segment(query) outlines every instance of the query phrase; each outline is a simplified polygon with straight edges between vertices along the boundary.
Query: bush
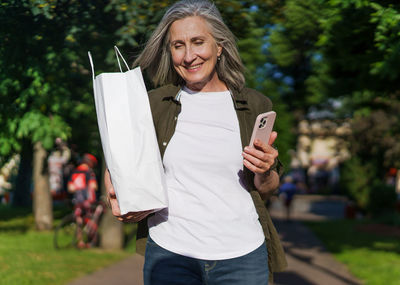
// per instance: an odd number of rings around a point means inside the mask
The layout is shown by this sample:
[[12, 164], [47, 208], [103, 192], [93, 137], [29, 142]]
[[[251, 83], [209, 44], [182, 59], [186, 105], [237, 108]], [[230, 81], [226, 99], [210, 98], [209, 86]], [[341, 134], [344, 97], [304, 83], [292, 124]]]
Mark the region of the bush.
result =
[[368, 164], [362, 164], [359, 158], [354, 157], [342, 164], [340, 186], [348, 197], [355, 202], [357, 208], [362, 211], [372, 215], [376, 217], [385, 214], [392, 214], [395, 210], [397, 196], [394, 187], [386, 184], [384, 182], [377, 179], [373, 166]]
[[382, 182], [377, 180], [373, 184], [370, 190], [369, 196], [368, 211], [370, 213], [374, 216], [378, 216], [387, 213], [395, 213], [395, 208], [397, 196], [394, 186], [388, 185]]
[[385, 212], [374, 218], [373, 221], [380, 224], [384, 224], [394, 226], [400, 227], [400, 213], [396, 212]]
[[362, 165], [358, 157], [352, 157], [351, 159], [343, 163], [341, 170], [341, 174], [340, 185], [344, 192], [350, 199], [354, 201], [357, 207], [358, 208], [364, 211], [368, 209], [366, 208], [368, 207], [371, 189], [371, 177], [375, 177], [372, 173], [371, 168], [367, 165]]

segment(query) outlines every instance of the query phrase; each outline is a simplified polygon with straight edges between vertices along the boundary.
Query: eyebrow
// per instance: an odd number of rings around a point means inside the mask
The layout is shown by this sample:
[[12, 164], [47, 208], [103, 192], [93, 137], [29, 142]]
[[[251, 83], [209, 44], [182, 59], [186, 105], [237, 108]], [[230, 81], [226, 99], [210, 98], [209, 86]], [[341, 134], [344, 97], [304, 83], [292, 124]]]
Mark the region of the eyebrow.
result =
[[[191, 42], [194, 42], [198, 40], [203, 40], [203, 41], [207, 38], [203, 36], [196, 36], [190, 39]], [[182, 43], [185, 41], [181, 40], [177, 39], [179, 40], [175, 40], [170, 43], [170, 45], [173, 45], [177, 43]]]

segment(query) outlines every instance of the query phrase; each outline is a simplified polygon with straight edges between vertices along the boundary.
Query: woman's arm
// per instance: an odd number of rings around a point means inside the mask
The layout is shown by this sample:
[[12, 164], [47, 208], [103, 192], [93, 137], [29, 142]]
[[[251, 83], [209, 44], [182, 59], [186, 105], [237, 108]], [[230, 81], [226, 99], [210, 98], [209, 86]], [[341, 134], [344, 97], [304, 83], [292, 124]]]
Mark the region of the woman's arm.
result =
[[255, 174], [254, 181], [254, 183], [261, 196], [262, 199], [265, 200], [269, 198], [279, 186], [279, 176], [277, 172], [273, 170], [264, 175], [262, 174]]
[[278, 151], [272, 147], [273, 142], [277, 139], [277, 132], [272, 132], [269, 140], [268, 144], [264, 143], [259, 140], [256, 140], [253, 147], [248, 146], [244, 148], [243, 156], [244, 158], [244, 165], [255, 174], [254, 179], [254, 183], [262, 198], [265, 199], [272, 195], [273, 191], [279, 187], [279, 176], [277, 172], [270, 169], [274, 164], [278, 156]]

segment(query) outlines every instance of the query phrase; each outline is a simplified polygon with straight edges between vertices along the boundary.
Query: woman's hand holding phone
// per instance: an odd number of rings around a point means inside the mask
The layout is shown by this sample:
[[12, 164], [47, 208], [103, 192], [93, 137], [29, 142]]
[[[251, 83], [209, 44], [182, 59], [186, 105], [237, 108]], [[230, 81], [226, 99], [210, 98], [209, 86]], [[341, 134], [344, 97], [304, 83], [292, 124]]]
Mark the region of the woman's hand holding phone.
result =
[[244, 166], [254, 173], [254, 184], [263, 199], [266, 199], [279, 185], [279, 175], [274, 171], [270, 171], [278, 156], [278, 152], [272, 145], [277, 137], [277, 132], [271, 130], [276, 116], [276, 112], [269, 112], [267, 113], [261, 114], [257, 117], [252, 134], [250, 145], [245, 147], [243, 153], [242, 153], [244, 160], [243, 159]]
[[278, 152], [272, 145], [277, 137], [277, 132], [273, 131], [270, 135], [268, 143], [264, 142], [259, 139], [256, 139], [253, 144], [253, 146], [246, 146], [243, 151], [244, 165], [250, 170], [256, 174], [264, 174], [268, 172], [278, 156]]
[[256, 174], [263, 174], [269, 171], [271, 166], [273, 165], [278, 155], [277, 150], [272, 147], [272, 145], [277, 137], [277, 133], [272, 131], [273, 126], [275, 121], [276, 114], [273, 110], [269, 112], [263, 113], [257, 116], [254, 126], [249, 146], [245, 147], [243, 154], [244, 160], [244, 164], [248, 169], [252, 171]]
[[279, 186], [279, 174], [275, 171], [270, 171], [273, 164], [278, 156], [278, 151], [271, 146], [277, 137], [277, 132], [272, 132], [269, 139], [268, 143], [263, 142], [257, 139], [256, 139], [254, 143], [254, 147], [246, 146], [243, 153], [244, 161], [244, 166], [254, 173], [254, 185], [260, 194], [261, 198], [264, 200], [268, 199], [272, 194]]

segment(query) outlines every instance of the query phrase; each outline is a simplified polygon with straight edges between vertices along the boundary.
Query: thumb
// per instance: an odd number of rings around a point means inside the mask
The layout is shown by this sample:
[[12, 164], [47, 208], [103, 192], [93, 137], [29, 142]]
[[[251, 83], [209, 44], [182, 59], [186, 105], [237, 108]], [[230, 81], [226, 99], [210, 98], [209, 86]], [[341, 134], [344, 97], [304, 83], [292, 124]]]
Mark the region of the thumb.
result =
[[268, 144], [271, 145], [273, 144], [277, 137], [277, 132], [275, 131], [273, 131], [270, 136]]
[[109, 169], [106, 169], [104, 175], [104, 182], [107, 194], [110, 198], [114, 198], [115, 196], [115, 191], [112, 184], [110, 174], [108, 170]]
[[111, 185], [110, 185], [108, 189], [108, 193], [111, 198], [114, 198], [116, 196], [114, 187]]

